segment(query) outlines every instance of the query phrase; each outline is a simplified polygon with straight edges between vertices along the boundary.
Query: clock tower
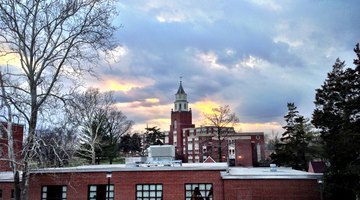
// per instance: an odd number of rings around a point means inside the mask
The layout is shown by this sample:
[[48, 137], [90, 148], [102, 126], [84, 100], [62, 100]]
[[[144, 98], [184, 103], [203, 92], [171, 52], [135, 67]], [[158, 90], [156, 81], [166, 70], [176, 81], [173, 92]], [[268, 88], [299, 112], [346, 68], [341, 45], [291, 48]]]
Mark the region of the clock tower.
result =
[[180, 81], [180, 84], [176, 94], [175, 93], [175, 98], [174, 107], [171, 111], [171, 122], [169, 136], [169, 144], [175, 145], [175, 147], [177, 159], [181, 159], [184, 160], [183, 157], [184, 154], [183, 149], [184, 142], [183, 139], [183, 134], [182, 130], [185, 128], [194, 128], [195, 126], [192, 122], [192, 112], [188, 105], [187, 96], [187, 95], [184, 90], [182, 85], [182, 81]]

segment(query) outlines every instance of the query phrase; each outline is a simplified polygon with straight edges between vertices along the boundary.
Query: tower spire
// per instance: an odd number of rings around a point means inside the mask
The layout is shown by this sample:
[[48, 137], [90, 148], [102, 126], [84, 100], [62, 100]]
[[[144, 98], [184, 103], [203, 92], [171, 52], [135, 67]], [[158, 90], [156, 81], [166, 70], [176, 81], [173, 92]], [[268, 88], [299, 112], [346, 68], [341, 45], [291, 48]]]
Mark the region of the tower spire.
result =
[[188, 111], [188, 106], [187, 95], [183, 88], [182, 83], [182, 76], [180, 76], [180, 80], [179, 87], [176, 94], [175, 94], [174, 111]]

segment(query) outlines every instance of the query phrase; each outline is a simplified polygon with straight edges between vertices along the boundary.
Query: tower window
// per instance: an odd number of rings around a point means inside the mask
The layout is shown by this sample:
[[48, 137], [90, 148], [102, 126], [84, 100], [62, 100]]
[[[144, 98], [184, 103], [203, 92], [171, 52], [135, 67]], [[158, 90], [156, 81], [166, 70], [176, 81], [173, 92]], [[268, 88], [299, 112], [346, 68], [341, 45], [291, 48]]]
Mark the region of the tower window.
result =
[[184, 104], [184, 108], [186, 111], [187, 107], [186, 109], [186, 104]]
[[175, 110], [177, 110], [177, 104], [175, 104]]
[[181, 110], [181, 104], [179, 104], [179, 110]]

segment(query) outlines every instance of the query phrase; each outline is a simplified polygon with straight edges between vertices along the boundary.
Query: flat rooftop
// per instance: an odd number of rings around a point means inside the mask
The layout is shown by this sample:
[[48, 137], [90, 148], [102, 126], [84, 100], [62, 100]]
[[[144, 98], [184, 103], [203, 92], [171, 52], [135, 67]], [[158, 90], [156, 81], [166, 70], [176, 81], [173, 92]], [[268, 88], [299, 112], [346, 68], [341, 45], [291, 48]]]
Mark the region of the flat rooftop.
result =
[[125, 164], [93, 165], [87, 165], [74, 167], [54, 168], [44, 168], [31, 170], [31, 173], [57, 173], [80, 172], [103, 172], [110, 171], [114, 172], [119, 171], [181, 171], [186, 170], [184, 171], [195, 170], [215, 170], [226, 171], [227, 167], [227, 163], [184, 163], [180, 166], [163, 166], [154, 164], [150, 164], [141, 166], [130, 166]]
[[322, 179], [323, 174], [321, 173], [313, 173], [297, 170], [295, 170], [291, 168], [282, 167], [278, 167], [277, 166], [276, 171], [271, 171], [271, 167], [248, 167], [250, 168], [242, 167], [232, 167], [225, 171], [226, 172], [221, 172], [221, 175], [223, 179]]
[[[277, 167], [275, 172], [273, 168], [267, 167], [228, 167], [226, 163], [184, 163], [180, 166], [158, 166], [154, 165], [148, 166], [130, 166], [123, 164], [101, 165], [88, 165], [72, 167], [54, 168], [44, 168], [31, 170], [31, 174], [54, 173], [91, 173], [112, 171], [112, 172], [143, 171], [198, 171], [207, 171], [211, 170], [220, 171], [221, 178], [226, 180], [237, 179], [307, 179], [322, 179], [323, 175], [322, 173], [313, 173], [291, 169], [292, 168]], [[13, 172], [0, 172], [0, 182], [13, 182]]]
[[14, 176], [12, 171], [7, 171], [9, 172], [0, 172], [0, 182], [10, 182], [8, 183], [14, 182]]

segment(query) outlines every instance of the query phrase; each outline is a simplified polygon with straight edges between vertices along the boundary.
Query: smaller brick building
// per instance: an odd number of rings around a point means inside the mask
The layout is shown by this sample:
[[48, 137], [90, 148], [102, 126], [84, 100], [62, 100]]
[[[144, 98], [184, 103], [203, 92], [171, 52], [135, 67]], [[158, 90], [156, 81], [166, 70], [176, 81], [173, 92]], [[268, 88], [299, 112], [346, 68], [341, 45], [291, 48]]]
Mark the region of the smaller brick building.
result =
[[256, 166], [260, 161], [264, 160], [264, 149], [265, 145], [263, 132], [248, 132], [236, 133], [233, 127], [223, 127], [222, 136], [219, 141], [217, 134], [217, 127], [211, 126], [202, 126], [204, 127], [192, 128], [183, 128], [183, 142], [184, 162], [195, 163], [204, 162], [209, 156], [216, 161], [219, 161], [219, 157], [218, 146], [221, 146], [222, 160], [223, 162], [228, 161], [234, 166]]
[[[0, 129], [0, 172], [7, 171], [11, 171], [10, 163], [8, 161], [8, 141], [7, 126], [8, 126], [6, 122], [1, 122]], [[14, 151], [16, 160], [21, 160], [22, 156], [21, 154], [23, 146], [23, 136], [24, 126], [19, 124], [12, 124], [12, 130]]]

